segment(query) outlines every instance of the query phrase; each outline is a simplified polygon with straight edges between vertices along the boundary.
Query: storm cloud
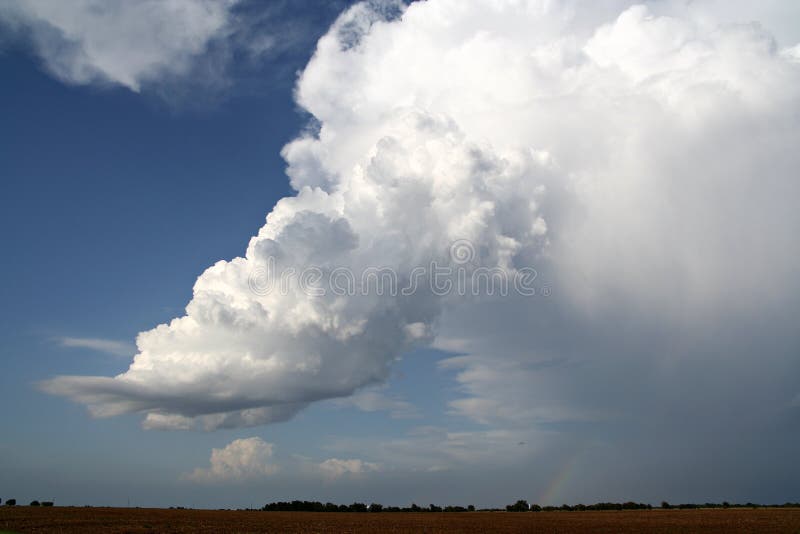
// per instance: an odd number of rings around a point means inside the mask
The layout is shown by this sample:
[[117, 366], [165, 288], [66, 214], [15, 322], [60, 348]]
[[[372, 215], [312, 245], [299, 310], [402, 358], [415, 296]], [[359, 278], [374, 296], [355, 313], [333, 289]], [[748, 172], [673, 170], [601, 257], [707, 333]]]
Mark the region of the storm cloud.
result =
[[[450, 413], [486, 426], [486, 432], [445, 437], [456, 453], [421, 466], [439, 470], [458, 465], [463, 438], [501, 440], [511, 462], [532, 453], [518, 443], [559, 443], [565, 465], [631, 464], [609, 485], [601, 469], [587, 470], [584, 488], [604, 478], [609, 499], [641, 483], [636, 466], [659, 464], [662, 488], [694, 487], [687, 495], [705, 495], [723, 483], [733, 492], [747, 484], [748, 469], [777, 475], [798, 435], [799, 343], [797, 331], [799, 253], [797, 241], [800, 152], [800, 59], [795, 35], [781, 23], [786, 5], [768, 2], [751, 15], [746, 6], [707, 2], [604, 3], [597, 7], [570, 1], [481, 3], [432, 0], [409, 5], [398, 18], [376, 5], [358, 4], [345, 12], [322, 39], [296, 86], [297, 103], [314, 118], [311, 127], [282, 150], [295, 194], [277, 203], [241, 258], [216, 263], [198, 278], [186, 314], [137, 336], [138, 352], [128, 370], [115, 377], [60, 376], [41, 384], [45, 390], [86, 404], [95, 416], [143, 413], [146, 428], [240, 427], [287, 420], [315, 401], [352, 396], [385, 382], [396, 360], [414, 347], [431, 346], [449, 353], [438, 365], [459, 387], [448, 406]], [[536, 269], [536, 295], [442, 295], [423, 284], [410, 294], [369, 292], [345, 295], [311, 290], [296, 277], [268, 290], [258, 276], [313, 267], [323, 280], [338, 268], [360, 274], [371, 268], [391, 269], [402, 283], [430, 264], [496, 269], [512, 278], [523, 269]], [[451, 252], [455, 242], [469, 244], [467, 264]], [[689, 481], [677, 467], [690, 464], [700, 480]], [[414, 435], [402, 444], [412, 449], [421, 439]], [[355, 446], [339, 455], [363, 455]], [[749, 459], [747, 470], [731, 469]], [[711, 471], [731, 474], [704, 478]]]

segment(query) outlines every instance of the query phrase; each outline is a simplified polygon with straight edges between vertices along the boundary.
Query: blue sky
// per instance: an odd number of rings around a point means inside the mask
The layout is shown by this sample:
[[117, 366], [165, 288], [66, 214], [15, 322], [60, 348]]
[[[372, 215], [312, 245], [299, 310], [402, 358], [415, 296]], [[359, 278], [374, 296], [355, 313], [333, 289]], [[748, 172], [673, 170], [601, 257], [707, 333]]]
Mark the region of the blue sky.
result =
[[[288, 499], [499, 506], [520, 498], [543, 504], [600, 500], [784, 502], [800, 492], [793, 453], [800, 438], [799, 340], [794, 319], [799, 308], [796, 192], [800, 31], [793, 2], [737, 3], [663, 1], [637, 6], [622, 0], [597, 7], [563, 0], [541, 11], [433, 1], [405, 8], [396, 4], [228, 3], [185, 0], [175, 13], [156, 3], [73, 5], [18, 0], [0, 9], [0, 213], [3, 235], [0, 400], [4, 408], [0, 453], [0, 497], [99, 505], [241, 507]], [[506, 277], [535, 266], [537, 295], [371, 295], [313, 298], [297, 287], [288, 295], [261, 295], [247, 284], [268, 255], [293, 268], [390, 268], [402, 277], [432, 261], [494, 270]], [[454, 254], [453, 243], [465, 245], [469, 262]]]

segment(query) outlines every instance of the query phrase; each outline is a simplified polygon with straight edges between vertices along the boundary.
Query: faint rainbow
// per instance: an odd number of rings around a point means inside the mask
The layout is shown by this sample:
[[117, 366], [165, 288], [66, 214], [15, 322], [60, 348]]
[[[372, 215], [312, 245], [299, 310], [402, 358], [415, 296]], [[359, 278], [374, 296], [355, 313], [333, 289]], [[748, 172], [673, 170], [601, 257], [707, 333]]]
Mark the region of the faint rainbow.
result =
[[554, 500], [560, 496], [562, 490], [572, 477], [580, 460], [583, 455], [585, 449], [580, 449], [563, 463], [561, 467], [550, 481], [545, 490], [540, 496], [538, 504], [545, 506], [555, 506], [560, 505]]

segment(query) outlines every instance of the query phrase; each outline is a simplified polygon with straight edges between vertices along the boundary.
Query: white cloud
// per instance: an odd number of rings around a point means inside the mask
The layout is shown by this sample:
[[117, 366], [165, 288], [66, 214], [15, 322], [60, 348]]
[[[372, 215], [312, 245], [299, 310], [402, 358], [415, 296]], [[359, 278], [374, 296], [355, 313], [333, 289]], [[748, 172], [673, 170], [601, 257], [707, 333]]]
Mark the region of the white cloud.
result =
[[[431, 342], [440, 332], [444, 343], [467, 352], [466, 359], [449, 361], [464, 398], [451, 401], [452, 412], [484, 422], [587, 420], [628, 412], [632, 395], [669, 400], [669, 370], [686, 360], [706, 366], [717, 351], [743, 367], [769, 369], [778, 378], [792, 376], [788, 334], [760, 349], [758, 363], [727, 335], [765, 316], [793, 316], [800, 266], [797, 241], [800, 152], [795, 147], [800, 125], [800, 65], [780, 50], [765, 28], [752, 25], [711, 25], [679, 1], [629, 7], [627, 1], [590, 7], [573, 2], [485, 3], [435, 0], [410, 5], [401, 19], [385, 23], [364, 4], [350, 9], [318, 43], [317, 51], [298, 81], [297, 100], [319, 123], [319, 132], [304, 134], [283, 149], [295, 195], [278, 202], [242, 257], [216, 263], [199, 277], [185, 315], [139, 335], [137, 355], [127, 371], [115, 377], [56, 377], [42, 387], [84, 403], [98, 416], [135, 412], [147, 414], [148, 427], [252, 425], [287, 419], [313, 401], [344, 397], [387, 380], [392, 363], [409, 348]], [[402, 278], [433, 261], [450, 266], [449, 244], [463, 238], [474, 244], [474, 264], [510, 272], [532, 265], [555, 291], [551, 298], [470, 299], [420, 290], [411, 295], [314, 296], [293, 278], [284, 290], [253, 288], [253, 273], [291, 268], [298, 272], [313, 264], [325, 275], [342, 266], [359, 273], [370, 267], [390, 267]], [[627, 378], [632, 369], [652, 379], [646, 391]]]
[[209, 468], [198, 468], [183, 477], [189, 480], [205, 483], [230, 482], [239, 482], [261, 478], [274, 474], [278, 470], [278, 466], [270, 463], [273, 453], [273, 444], [268, 443], [257, 437], [238, 439], [233, 441], [222, 449], [212, 449]]
[[355, 476], [381, 469], [378, 464], [363, 461], [359, 459], [345, 459], [329, 458], [318, 464], [318, 468], [327, 478], [334, 479], [344, 476]]
[[61, 346], [66, 347], [85, 348], [118, 356], [130, 357], [135, 354], [136, 348], [130, 343], [114, 340], [99, 338], [62, 337], [57, 340]]
[[144, 84], [164, 78], [185, 76], [190, 71], [195, 61], [203, 54], [214, 39], [223, 39], [230, 31], [231, 10], [237, 0], [174, 0], [167, 2], [156, 0], [129, 2], [122, 0], [66, 0], [60, 1], [38, 0], [13, 0], [0, 5], [0, 21], [17, 28], [23, 28], [49, 71], [64, 82], [75, 84], [102, 82], [121, 85], [138, 92]]

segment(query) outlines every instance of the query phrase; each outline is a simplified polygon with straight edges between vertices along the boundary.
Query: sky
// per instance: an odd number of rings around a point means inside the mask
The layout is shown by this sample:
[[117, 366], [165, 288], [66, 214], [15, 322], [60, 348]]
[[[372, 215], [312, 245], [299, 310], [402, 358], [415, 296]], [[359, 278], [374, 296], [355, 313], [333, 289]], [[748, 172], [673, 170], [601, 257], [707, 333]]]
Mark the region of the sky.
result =
[[278, 500], [500, 506], [522, 499], [545, 505], [598, 501], [775, 503], [800, 500], [800, 380], [798, 198], [800, 191], [800, 4], [784, 1], [653, 0], [474, 2], [276, 2], [194, 0], [126, 2], [11, 0], [0, 5], [0, 212], [2, 223], [0, 374], [0, 499], [50, 500], [67, 505], [251, 507]]

